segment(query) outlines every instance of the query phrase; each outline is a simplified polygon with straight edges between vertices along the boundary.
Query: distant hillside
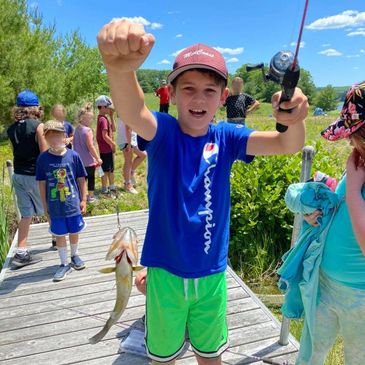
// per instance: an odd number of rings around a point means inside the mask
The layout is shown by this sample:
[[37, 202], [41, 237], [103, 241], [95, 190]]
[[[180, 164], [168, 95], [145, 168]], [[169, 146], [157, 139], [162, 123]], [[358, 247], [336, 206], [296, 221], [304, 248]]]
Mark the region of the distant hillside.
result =
[[[341, 86], [339, 87], [333, 87], [335, 90], [337, 94], [338, 100], [340, 101], [344, 101], [345, 96], [347, 91], [349, 88], [349, 86]], [[322, 87], [318, 87], [316, 88], [317, 92], [324, 88]]]

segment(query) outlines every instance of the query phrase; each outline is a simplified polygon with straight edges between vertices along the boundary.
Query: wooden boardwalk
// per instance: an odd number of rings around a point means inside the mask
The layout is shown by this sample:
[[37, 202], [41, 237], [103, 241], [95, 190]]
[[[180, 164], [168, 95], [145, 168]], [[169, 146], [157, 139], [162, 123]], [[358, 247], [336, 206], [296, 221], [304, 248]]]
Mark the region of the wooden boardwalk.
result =
[[[31, 225], [29, 240], [30, 249], [43, 256], [43, 262], [15, 271], [9, 270], [7, 261], [0, 277], [3, 281], [0, 285], [0, 365], [78, 364], [99, 365], [108, 364], [141, 365], [150, 364], [149, 360], [144, 357], [118, 352], [121, 339], [128, 331], [144, 314], [144, 297], [133, 287], [128, 306], [118, 324], [114, 326], [100, 343], [93, 345], [88, 344], [88, 338], [95, 334], [103, 325], [114, 305], [115, 297], [114, 274], [100, 274], [97, 269], [111, 265], [103, 259], [113, 236], [117, 229], [116, 215], [109, 215], [86, 218], [88, 226], [81, 235], [79, 254], [86, 261], [87, 267], [84, 271], [72, 271], [63, 282], [55, 283], [51, 279], [59, 263], [58, 253], [50, 250], [50, 237], [47, 224]], [[249, 359], [243, 355], [250, 355], [270, 357], [279, 362], [286, 360], [294, 365], [298, 344], [291, 336], [289, 346], [278, 346], [280, 324], [269, 311], [232, 270], [228, 268], [227, 276], [229, 304], [227, 318], [230, 330], [230, 348], [223, 356], [224, 364], [263, 364], [263, 362]], [[136, 229], [141, 247], [143, 242], [148, 214], [147, 210], [120, 214], [121, 226], [128, 225]], [[193, 354], [189, 349], [177, 363], [181, 365], [196, 364]]]

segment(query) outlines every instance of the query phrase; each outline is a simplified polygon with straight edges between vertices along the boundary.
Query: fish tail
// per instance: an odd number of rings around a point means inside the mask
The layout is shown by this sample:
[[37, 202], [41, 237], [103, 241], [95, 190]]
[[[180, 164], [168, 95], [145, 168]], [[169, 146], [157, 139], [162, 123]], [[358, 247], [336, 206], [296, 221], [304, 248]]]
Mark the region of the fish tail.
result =
[[109, 330], [115, 322], [114, 318], [110, 317], [107, 321], [103, 328], [95, 335], [89, 339], [89, 341], [91, 344], [95, 344], [99, 342], [108, 332]]

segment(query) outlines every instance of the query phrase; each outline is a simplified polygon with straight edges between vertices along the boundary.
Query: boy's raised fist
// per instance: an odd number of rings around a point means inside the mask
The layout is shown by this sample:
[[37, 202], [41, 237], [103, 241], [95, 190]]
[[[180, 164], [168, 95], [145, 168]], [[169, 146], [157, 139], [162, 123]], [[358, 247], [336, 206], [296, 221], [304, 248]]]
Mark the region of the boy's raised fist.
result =
[[97, 35], [97, 41], [100, 52], [107, 71], [129, 72], [137, 70], [145, 60], [153, 47], [155, 40], [153, 35], [145, 32], [143, 25], [132, 23], [126, 19], [115, 19], [103, 27]]

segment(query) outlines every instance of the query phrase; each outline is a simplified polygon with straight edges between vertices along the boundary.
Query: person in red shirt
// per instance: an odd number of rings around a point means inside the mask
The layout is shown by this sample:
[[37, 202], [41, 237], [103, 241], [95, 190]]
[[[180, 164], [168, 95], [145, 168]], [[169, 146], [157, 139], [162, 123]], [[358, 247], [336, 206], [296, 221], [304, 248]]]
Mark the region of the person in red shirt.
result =
[[[97, 118], [97, 125], [96, 138], [100, 153], [100, 157], [103, 162], [102, 167], [104, 174], [101, 178], [102, 186], [101, 193], [106, 194], [112, 191], [116, 191], [116, 188], [114, 184], [114, 155], [116, 146], [112, 136], [116, 129], [113, 117], [114, 109], [111, 99], [108, 96], [102, 95], [96, 99], [96, 105], [99, 111], [99, 114]], [[107, 116], [108, 114], [111, 120], [110, 122]]]
[[166, 80], [162, 80], [161, 83], [160, 87], [156, 90], [155, 95], [160, 98], [160, 107], [159, 111], [164, 113], [168, 113], [169, 107], [169, 93], [167, 84]]

